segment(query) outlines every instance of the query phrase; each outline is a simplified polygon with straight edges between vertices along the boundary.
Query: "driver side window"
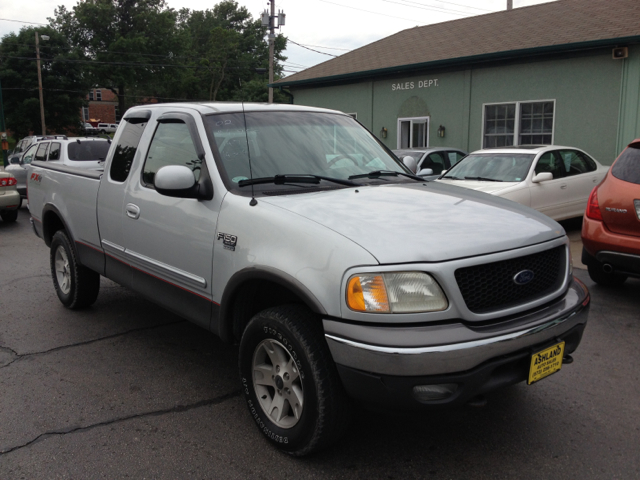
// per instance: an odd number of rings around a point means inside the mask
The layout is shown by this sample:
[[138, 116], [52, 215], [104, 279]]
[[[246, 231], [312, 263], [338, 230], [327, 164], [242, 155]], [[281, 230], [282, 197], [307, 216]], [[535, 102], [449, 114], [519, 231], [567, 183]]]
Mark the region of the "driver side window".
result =
[[185, 123], [159, 123], [151, 143], [144, 166], [142, 176], [142, 183], [149, 188], [154, 188], [154, 181], [155, 175], [160, 168], [169, 165], [181, 165], [189, 167], [194, 173], [196, 183], [200, 177], [202, 160], [199, 159], [187, 126]]
[[536, 165], [535, 170], [536, 174], [543, 172], [548, 172], [552, 173], [554, 179], [564, 177], [564, 166], [557, 157], [554, 152], [545, 152], [539, 159]]

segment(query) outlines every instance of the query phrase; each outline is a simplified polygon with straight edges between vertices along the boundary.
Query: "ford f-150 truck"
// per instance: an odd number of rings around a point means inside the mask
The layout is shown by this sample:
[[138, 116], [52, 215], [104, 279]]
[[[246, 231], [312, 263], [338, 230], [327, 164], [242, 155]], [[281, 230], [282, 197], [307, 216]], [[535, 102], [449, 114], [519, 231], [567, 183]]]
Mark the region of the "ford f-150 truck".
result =
[[530, 208], [479, 192], [425, 181], [411, 173], [383, 144], [350, 116], [335, 111], [301, 106], [204, 103], [143, 106], [128, 110], [117, 130], [102, 171], [91, 171], [34, 161], [28, 179], [29, 204], [35, 233], [49, 245], [53, 284], [61, 302], [70, 309], [86, 307], [95, 302], [103, 275], [229, 341], [239, 343], [240, 381], [251, 417], [268, 440], [290, 454], [303, 455], [331, 444], [346, 430], [351, 406], [366, 404], [407, 410], [477, 403], [485, 392], [523, 381], [533, 384], [571, 362], [586, 325], [590, 298], [586, 287], [573, 277], [568, 238], [560, 225]]

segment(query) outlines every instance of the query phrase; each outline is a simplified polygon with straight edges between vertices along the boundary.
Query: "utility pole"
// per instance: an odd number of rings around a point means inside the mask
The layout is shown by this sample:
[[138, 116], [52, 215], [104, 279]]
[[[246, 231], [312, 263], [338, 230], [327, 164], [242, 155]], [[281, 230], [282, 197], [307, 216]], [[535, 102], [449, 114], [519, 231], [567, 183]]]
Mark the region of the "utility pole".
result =
[[[42, 82], [41, 67], [39, 49], [39, 37], [38, 32], [35, 32], [36, 51], [37, 63], [38, 77], [39, 89], [40, 111], [41, 115], [42, 135], [45, 136], [46, 134], [45, 118], [44, 114], [43, 91]], [[45, 41], [49, 39], [49, 36], [43, 35], [42, 38]]]
[[8, 156], [8, 146], [6, 128], [4, 116], [4, 106], [2, 96], [2, 89], [0, 83], [0, 137], [2, 152], [2, 164], [5, 168], [7, 166]]
[[[262, 15], [262, 26], [269, 26], [269, 33], [268, 37], [269, 47], [269, 84], [272, 85], [274, 78], [274, 55], [275, 33], [275, 29], [279, 28], [285, 24], [285, 15], [281, 10], [276, 17], [275, 10], [275, 0], [270, 0], [270, 13], [265, 10]], [[268, 90], [268, 102], [273, 104], [273, 88], [270, 86]], [[274, 25], [278, 19], [278, 26]]]
[[513, 0], [507, 0], [507, 10], [512, 10], [513, 8]]

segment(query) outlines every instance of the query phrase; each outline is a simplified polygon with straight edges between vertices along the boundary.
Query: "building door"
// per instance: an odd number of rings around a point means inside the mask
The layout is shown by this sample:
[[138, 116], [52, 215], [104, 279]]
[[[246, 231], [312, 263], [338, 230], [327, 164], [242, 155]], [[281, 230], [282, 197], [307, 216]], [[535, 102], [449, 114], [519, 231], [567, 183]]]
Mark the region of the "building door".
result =
[[398, 118], [397, 135], [397, 149], [416, 148], [424, 148], [429, 146], [429, 121], [430, 117], [416, 117], [412, 118]]

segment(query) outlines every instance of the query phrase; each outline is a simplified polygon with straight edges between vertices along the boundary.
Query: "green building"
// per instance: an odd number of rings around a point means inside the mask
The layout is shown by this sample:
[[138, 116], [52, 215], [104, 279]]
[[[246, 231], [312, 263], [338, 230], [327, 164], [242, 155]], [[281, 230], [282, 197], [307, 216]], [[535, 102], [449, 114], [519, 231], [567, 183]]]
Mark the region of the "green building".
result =
[[390, 148], [433, 146], [457, 147], [469, 151], [491, 146], [547, 143], [577, 147], [586, 150], [603, 164], [611, 164], [625, 146], [640, 135], [640, 0], [559, 0], [554, 2], [408, 29], [278, 81], [273, 87], [287, 88], [293, 96], [293, 103], [335, 109], [352, 114]]

